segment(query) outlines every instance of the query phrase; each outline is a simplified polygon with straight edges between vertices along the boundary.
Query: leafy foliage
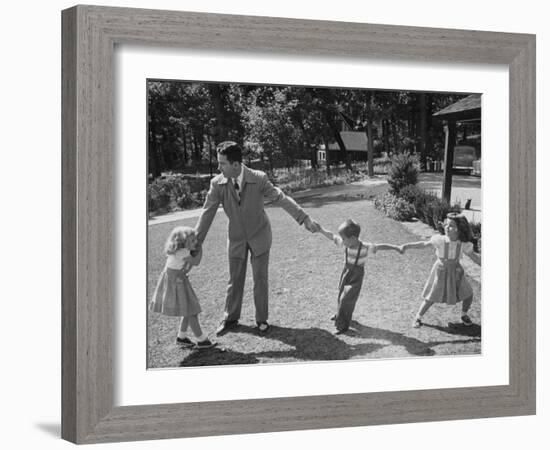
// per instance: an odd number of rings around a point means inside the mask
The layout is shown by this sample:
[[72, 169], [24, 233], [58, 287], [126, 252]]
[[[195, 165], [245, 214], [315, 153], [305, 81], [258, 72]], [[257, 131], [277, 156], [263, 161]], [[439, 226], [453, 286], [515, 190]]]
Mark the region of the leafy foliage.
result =
[[[189, 172], [204, 171], [205, 167], [213, 169], [216, 145], [223, 140], [235, 140], [245, 148], [247, 161], [262, 158], [272, 167], [288, 166], [298, 159], [310, 159], [312, 167], [317, 168], [317, 151], [321, 146], [336, 142], [340, 151], [328, 156], [337, 160], [327, 160], [327, 167], [342, 162], [351, 170], [349, 153], [339, 135], [344, 122], [348, 130], [369, 132], [369, 149], [374, 152], [399, 153], [406, 151], [431, 155], [431, 150], [442, 143], [443, 135], [441, 124], [431, 121], [431, 114], [464, 96], [448, 94], [424, 94], [401, 91], [380, 91], [360, 89], [313, 88], [294, 86], [280, 86], [189, 82], [152, 80], [148, 82], [148, 168], [154, 179], [167, 171]], [[372, 176], [372, 160], [368, 171]]]
[[388, 192], [383, 195], [376, 197], [374, 204], [375, 208], [381, 211], [386, 215], [394, 220], [403, 221], [411, 220], [415, 215], [415, 209], [413, 205], [405, 200], [391, 193]]
[[469, 224], [472, 231], [474, 248], [474, 252], [481, 253], [481, 227], [482, 227], [481, 223], [477, 222], [473, 222]]
[[206, 194], [206, 189], [192, 191], [189, 181], [181, 174], [168, 174], [156, 179], [148, 185], [148, 209], [150, 213], [172, 211], [200, 207], [204, 202]]
[[419, 165], [418, 158], [412, 155], [406, 154], [399, 154], [392, 157], [391, 165], [388, 174], [388, 183], [390, 186], [390, 192], [396, 195], [406, 186], [412, 185], [416, 185], [418, 179], [419, 169]]
[[416, 217], [433, 228], [441, 231], [441, 222], [443, 222], [447, 214], [451, 212], [460, 212], [461, 208], [459, 204], [452, 205], [442, 200], [436, 195], [428, 192], [414, 185], [409, 185], [402, 188], [399, 192], [399, 196], [414, 206]]

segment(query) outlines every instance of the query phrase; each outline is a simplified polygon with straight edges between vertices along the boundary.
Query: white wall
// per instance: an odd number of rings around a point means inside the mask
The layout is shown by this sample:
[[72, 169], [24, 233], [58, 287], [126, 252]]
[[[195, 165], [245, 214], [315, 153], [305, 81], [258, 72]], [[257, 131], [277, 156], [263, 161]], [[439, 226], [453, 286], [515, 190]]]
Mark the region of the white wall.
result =
[[[60, 148], [60, 11], [74, 4], [67, 1], [47, 1], [8, 2], [3, 5], [0, 26], [3, 63], [0, 73], [2, 92], [1, 126], [2, 170], [1, 271], [1, 298], [5, 308], [0, 321], [2, 376], [0, 401], [2, 416], [0, 439], [5, 449], [38, 446], [43, 449], [65, 448], [71, 445], [59, 439], [60, 416]], [[550, 99], [544, 81], [549, 82], [548, 63], [549, 51], [545, 44], [550, 38], [543, 2], [531, 1], [494, 3], [465, 0], [459, 2], [390, 0], [382, 2], [355, 2], [348, 0], [333, 2], [221, 0], [166, 1], [106, 1], [103, 5], [319, 19], [531, 33], [537, 34], [538, 216], [539, 230], [549, 216], [547, 203], [543, 208], [543, 193], [548, 193], [549, 181], [542, 179], [542, 168], [549, 159], [543, 152]], [[538, 278], [538, 416], [400, 425], [254, 435], [120, 444], [118, 448], [179, 448], [190, 445], [202, 448], [278, 448], [304, 446], [331, 449], [352, 446], [362, 448], [463, 449], [466, 445], [478, 448], [491, 445], [504, 449], [521, 447], [532, 441], [531, 448], [542, 448], [549, 435], [544, 423], [550, 420], [548, 388], [543, 379], [550, 355], [545, 342], [548, 336], [548, 308], [541, 300], [548, 295], [548, 281], [541, 276], [549, 266], [542, 256], [550, 249], [547, 238], [540, 232], [538, 242], [539, 257]]]

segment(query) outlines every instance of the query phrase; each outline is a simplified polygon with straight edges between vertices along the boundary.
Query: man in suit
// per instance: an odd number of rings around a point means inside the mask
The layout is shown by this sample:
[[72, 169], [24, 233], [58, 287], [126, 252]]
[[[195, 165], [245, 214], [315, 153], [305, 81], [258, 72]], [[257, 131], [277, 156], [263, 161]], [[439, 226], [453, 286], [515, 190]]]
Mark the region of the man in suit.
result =
[[236, 327], [240, 318], [248, 255], [250, 253], [254, 284], [253, 293], [256, 313], [255, 318], [260, 333], [268, 332], [268, 273], [269, 255], [272, 239], [270, 222], [264, 208], [264, 199], [268, 199], [274, 204], [281, 207], [301, 225], [303, 224], [311, 233], [319, 230], [319, 224], [311, 220], [307, 213], [293, 200], [272, 184], [264, 172], [250, 169], [242, 164], [242, 149], [237, 143], [230, 141], [220, 143], [217, 148], [218, 168], [221, 173], [212, 179], [202, 212], [195, 228], [200, 244], [204, 241], [220, 203], [229, 220], [228, 231], [228, 253], [230, 278], [227, 288], [224, 317], [220, 325], [216, 331], [217, 335], [221, 335]]

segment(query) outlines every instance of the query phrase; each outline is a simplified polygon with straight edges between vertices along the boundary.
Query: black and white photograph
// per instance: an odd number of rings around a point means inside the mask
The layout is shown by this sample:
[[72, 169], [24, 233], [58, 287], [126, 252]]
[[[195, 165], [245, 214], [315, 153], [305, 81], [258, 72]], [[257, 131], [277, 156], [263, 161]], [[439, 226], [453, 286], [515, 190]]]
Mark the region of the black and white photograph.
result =
[[549, 346], [550, 240], [544, 224], [549, 217], [548, 128], [550, 105], [550, 29], [544, 2], [527, 0], [516, 5], [466, 0], [453, 5], [436, 1], [334, 2], [232, 0], [107, 0], [94, 4], [31, 1], [6, 3], [2, 15], [3, 84], [3, 304], [29, 306], [25, 309], [6, 309], [3, 324], [3, 449], [65, 450], [73, 445], [91, 445], [94, 450], [180, 449], [189, 445], [198, 450], [373, 449], [440, 450], [544, 448], [550, 423]]
[[481, 355], [482, 345], [481, 251], [482, 209], [481, 93], [413, 91], [148, 79], [146, 84], [147, 106], [147, 363], [149, 369], [252, 364], [302, 363], [367, 359], [396, 359]]

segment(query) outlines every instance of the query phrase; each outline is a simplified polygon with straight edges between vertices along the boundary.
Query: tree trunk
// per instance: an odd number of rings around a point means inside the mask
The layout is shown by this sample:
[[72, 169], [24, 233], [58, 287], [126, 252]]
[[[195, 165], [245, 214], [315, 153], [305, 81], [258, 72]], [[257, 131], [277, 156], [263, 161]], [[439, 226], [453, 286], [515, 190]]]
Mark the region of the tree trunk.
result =
[[323, 138], [325, 146], [325, 155], [326, 169], [327, 175], [330, 175], [331, 170], [330, 166], [331, 160], [330, 156], [329, 143], [329, 142], [325, 135]]
[[310, 156], [311, 166], [314, 171], [317, 171], [318, 169], [318, 152], [316, 147], [315, 146], [311, 146], [307, 145], [310, 149]]
[[391, 124], [393, 138], [394, 144], [394, 149], [393, 149], [395, 153], [399, 153], [400, 151], [399, 140], [399, 136], [397, 126], [397, 119], [395, 115], [392, 115], [392, 119]]
[[183, 141], [183, 150], [182, 148], [183, 157], [184, 167], [187, 167], [189, 158], [188, 151], [188, 135], [186, 130], [184, 128]]
[[368, 164], [368, 173], [369, 177], [374, 177], [374, 167], [373, 156], [374, 150], [373, 146], [372, 125], [372, 103], [373, 99], [372, 92], [367, 91], [366, 104], [366, 110], [367, 132], [367, 142]]
[[383, 135], [382, 140], [383, 138], [383, 145], [384, 151], [388, 156], [390, 151], [389, 140], [389, 127], [388, 120], [384, 118], [383, 122], [382, 131]]
[[427, 116], [426, 97], [426, 93], [418, 93], [419, 107], [419, 134], [420, 140], [419, 142], [421, 159], [420, 157], [421, 166], [425, 168], [426, 166], [427, 155], [426, 151], [427, 131]]
[[452, 171], [454, 156], [454, 149], [456, 137], [456, 122], [450, 120], [445, 127], [445, 152], [444, 175], [442, 190], [442, 199], [450, 204], [451, 195], [452, 177]]
[[161, 151], [164, 164], [164, 168], [170, 171], [174, 170], [173, 169], [173, 163], [172, 158], [170, 152], [170, 148], [169, 141], [167, 137], [167, 133], [164, 129], [162, 133], [161, 132], [162, 137], [161, 146], [162, 151]]
[[203, 140], [203, 138], [202, 133], [196, 133], [193, 137], [194, 144], [193, 153], [193, 159], [196, 167], [194, 168], [198, 170], [200, 162], [202, 158]]
[[149, 164], [148, 171], [152, 174], [154, 178], [160, 176], [161, 172], [160, 162], [159, 155], [159, 146], [157, 140], [155, 131], [155, 127], [152, 122], [150, 122], [149, 141], [149, 159], [148, 157]]
[[212, 137], [209, 135], [207, 135], [207, 140], [209, 152], [209, 174], [212, 179], [213, 175], [213, 164], [212, 166], [213, 158], [213, 146]]
[[208, 89], [210, 96], [214, 109], [217, 124], [214, 131], [215, 137], [215, 142], [218, 143], [228, 140], [228, 130], [226, 125], [224, 103], [221, 89], [219, 84], [215, 83], [208, 84]]
[[432, 112], [433, 112], [432, 107], [432, 98], [431, 94], [426, 94], [426, 134], [425, 151], [426, 157], [433, 154], [433, 145]]

